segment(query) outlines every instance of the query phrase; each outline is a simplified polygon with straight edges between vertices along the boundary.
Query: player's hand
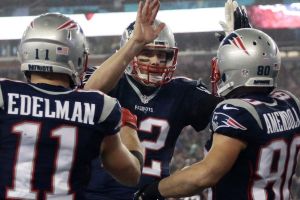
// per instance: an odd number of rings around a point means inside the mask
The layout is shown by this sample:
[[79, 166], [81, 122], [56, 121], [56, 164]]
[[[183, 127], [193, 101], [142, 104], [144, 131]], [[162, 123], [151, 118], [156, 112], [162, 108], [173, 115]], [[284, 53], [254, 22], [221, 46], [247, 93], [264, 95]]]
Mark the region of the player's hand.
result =
[[222, 21], [219, 22], [225, 34], [227, 35], [233, 31], [234, 29], [234, 13], [237, 7], [238, 7], [238, 3], [236, 1], [232, 0], [227, 0], [224, 7], [225, 13], [225, 21], [226, 22]]
[[122, 108], [122, 126], [128, 126], [136, 130], [137, 130], [137, 116], [132, 113], [127, 109], [126, 108]]
[[159, 192], [158, 187], [159, 181], [156, 181], [149, 185], [146, 185], [135, 193], [134, 196], [133, 200], [157, 200], [159, 198], [163, 198]]
[[147, 0], [145, 1], [139, 1], [139, 5], [136, 19], [132, 39], [139, 43], [146, 44], [153, 41], [159, 34], [164, 27], [165, 25], [166, 24], [162, 23], [158, 26], [155, 28], [152, 26], [156, 17], [158, 10], [159, 10], [160, 4], [159, 0]]
[[216, 37], [220, 40], [218, 41], [222, 41], [224, 37], [231, 33], [233, 31], [242, 28], [251, 28], [251, 25], [248, 18], [246, 8], [243, 6], [239, 6], [237, 2], [233, 0], [227, 0], [224, 7], [225, 13], [225, 21], [221, 21], [219, 22], [224, 32], [222, 33], [216, 33]]
[[252, 28], [252, 27], [249, 21], [246, 8], [243, 6], [239, 6], [235, 9], [234, 14], [234, 30], [236, 30], [242, 28]]

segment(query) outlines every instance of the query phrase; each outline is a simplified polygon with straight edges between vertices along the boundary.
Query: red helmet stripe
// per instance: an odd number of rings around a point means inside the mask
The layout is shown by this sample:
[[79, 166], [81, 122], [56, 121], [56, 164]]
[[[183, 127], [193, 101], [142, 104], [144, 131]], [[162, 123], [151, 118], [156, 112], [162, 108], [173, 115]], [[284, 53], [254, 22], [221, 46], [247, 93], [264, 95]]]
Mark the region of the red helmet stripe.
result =
[[237, 41], [241, 49], [242, 48], [245, 52], [245, 53], [249, 55], [249, 54], [244, 45], [241, 39], [239, 38], [241, 37], [237, 37], [233, 39], [236, 41]]
[[77, 27], [76, 23], [72, 20], [69, 20], [67, 21], [58, 27], [57, 30], [68, 29], [72, 29]]

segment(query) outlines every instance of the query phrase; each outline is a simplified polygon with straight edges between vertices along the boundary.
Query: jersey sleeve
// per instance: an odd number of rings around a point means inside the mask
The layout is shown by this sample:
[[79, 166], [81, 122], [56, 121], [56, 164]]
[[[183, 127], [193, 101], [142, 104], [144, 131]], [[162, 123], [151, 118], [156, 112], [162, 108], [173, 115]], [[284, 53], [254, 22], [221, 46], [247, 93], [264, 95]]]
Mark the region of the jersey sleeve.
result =
[[241, 100], [236, 99], [232, 100], [226, 100], [220, 103], [216, 108], [212, 116], [211, 123], [211, 128], [214, 133], [222, 134], [231, 137], [239, 139], [246, 141], [256, 141], [257, 134], [262, 130], [262, 124], [260, 119], [254, 107], [248, 103]]
[[222, 99], [218, 97], [216, 97], [209, 92], [206, 87], [202, 82], [198, 81], [188, 92], [185, 98], [185, 106], [187, 113], [189, 121], [188, 124], [192, 125], [193, 128], [197, 131], [199, 131], [205, 129], [209, 123], [211, 118], [212, 113], [216, 106]]
[[[103, 109], [98, 122], [99, 126], [98, 126], [101, 131], [102, 132], [110, 134], [115, 134], [119, 132], [121, 123], [121, 107], [117, 99], [111, 97], [107, 95], [103, 94], [103, 99], [104, 97], [103, 104]], [[98, 66], [89, 66], [86, 70], [83, 75], [82, 84], [82, 89], [86, 83], [90, 78], [95, 71], [100, 67]]]
[[293, 106], [297, 108], [300, 112], [300, 102], [299, 98], [292, 93], [288, 91], [284, 90], [278, 90], [280, 89], [273, 91], [271, 94], [272, 97], [276, 99], [282, 100], [291, 101], [293, 102]]
[[0, 79], [0, 108], [4, 109], [3, 108], [4, 104], [3, 94], [2, 91], [3, 83], [2, 79]]
[[121, 123], [121, 107], [117, 99], [111, 97], [107, 95], [104, 95], [104, 98], [103, 109], [101, 113], [100, 118], [98, 122], [98, 124], [101, 130], [101, 132], [107, 133], [108, 135], [112, 135], [117, 133], [120, 131]]

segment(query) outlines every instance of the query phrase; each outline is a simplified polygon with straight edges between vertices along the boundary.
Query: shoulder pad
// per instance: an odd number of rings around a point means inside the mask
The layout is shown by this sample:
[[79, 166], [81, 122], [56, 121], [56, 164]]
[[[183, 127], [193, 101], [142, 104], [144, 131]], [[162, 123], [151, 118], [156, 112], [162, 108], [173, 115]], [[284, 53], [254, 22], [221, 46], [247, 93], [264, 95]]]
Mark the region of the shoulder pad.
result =
[[254, 106], [251, 104], [241, 99], [228, 99], [223, 101], [217, 105], [217, 108], [221, 107], [222, 105], [229, 104], [235, 106], [235, 107], [239, 107], [243, 108], [249, 112], [254, 118], [257, 122], [261, 129], [263, 128], [262, 123], [258, 114]]

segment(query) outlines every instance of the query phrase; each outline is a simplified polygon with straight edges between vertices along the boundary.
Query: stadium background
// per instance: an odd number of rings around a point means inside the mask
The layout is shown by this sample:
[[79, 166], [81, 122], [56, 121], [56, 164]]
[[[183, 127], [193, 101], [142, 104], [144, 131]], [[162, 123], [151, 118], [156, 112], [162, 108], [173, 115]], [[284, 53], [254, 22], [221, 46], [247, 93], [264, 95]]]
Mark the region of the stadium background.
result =
[[[300, 5], [299, 1], [294, 0], [238, 0], [239, 4], [245, 5], [250, 16], [250, 21], [254, 27], [263, 30], [272, 36], [278, 44], [282, 55], [282, 63], [281, 72], [279, 78], [279, 87], [285, 88], [291, 91], [300, 98]], [[87, 19], [91, 17], [96, 13], [132, 12], [136, 11], [137, 0], [24, 0], [1, 0], [0, 5], [0, 19], [3, 17], [16, 17], [35, 16], [47, 12], [60, 12], [66, 14], [84, 14]], [[210, 89], [209, 80], [209, 70], [211, 58], [215, 55], [219, 43], [214, 34], [216, 31], [208, 31], [202, 32], [201, 30], [194, 32], [187, 32], [175, 33], [175, 37], [179, 48], [179, 55], [176, 75], [181, 75], [196, 79], [202, 79]], [[172, 172], [203, 158], [203, 147], [209, 134], [207, 130], [201, 133], [197, 133], [190, 127], [186, 127], [179, 138], [171, 165]], [[17, 57], [18, 39], [0, 39], [0, 77], [4, 77], [21, 80], [25, 80], [19, 69], [19, 63]], [[90, 52], [90, 56], [89, 65], [98, 65], [102, 62], [119, 48], [120, 35], [88, 37]], [[206, 8], [216, 8], [224, 6], [225, 0], [161, 0], [161, 10], [197, 9]], [[295, 199], [300, 199], [300, 168], [298, 164], [292, 187]], [[181, 198], [187, 200], [198, 200], [206, 199], [205, 194], [200, 196], [196, 196], [188, 198]], [[191, 19], [185, 22], [197, 26], [199, 21], [207, 19]], [[2, 31], [13, 31], [11, 27], [5, 27], [1, 26]], [[111, 27], [95, 27], [95, 29], [108, 29]], [[20, 24], [11, 24], [11, 26], [17, 26]], [[123, 24], [124, 29], [128, 24]]]

